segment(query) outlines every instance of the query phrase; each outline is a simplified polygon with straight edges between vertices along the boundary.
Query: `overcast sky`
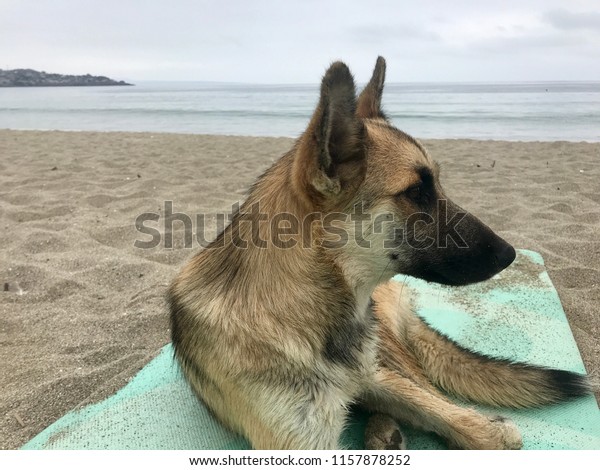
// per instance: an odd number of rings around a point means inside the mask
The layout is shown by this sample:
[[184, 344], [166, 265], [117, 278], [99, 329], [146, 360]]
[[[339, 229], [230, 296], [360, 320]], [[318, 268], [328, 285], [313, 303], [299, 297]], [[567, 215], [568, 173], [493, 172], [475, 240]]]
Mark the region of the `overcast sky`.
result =
[[454, 81], [600, 80], [600, 0], [522, 0], [482, 1], [453, 0], [413, 1], [391, 0], [334, 1], [318, 0], [289, 1], [231, 0], [0, 0], [0, 68], [32, 68], [49, 72], [80, 74], [89, 73], [131, 80], [190, 80], [271, 83], [315, 83], [332, 60], [342, 59], [349, 65], [359, 82], [366, 82], [378, 54], [388, 59], [388, 82]]

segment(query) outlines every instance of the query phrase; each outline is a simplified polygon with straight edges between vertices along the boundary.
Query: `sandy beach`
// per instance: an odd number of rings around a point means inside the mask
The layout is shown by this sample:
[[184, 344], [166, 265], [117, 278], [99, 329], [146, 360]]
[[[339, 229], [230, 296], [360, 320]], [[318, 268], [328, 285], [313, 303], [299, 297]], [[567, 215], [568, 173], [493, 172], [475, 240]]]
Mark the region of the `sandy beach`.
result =
[[[174, 247], [137, 248], [134, 241], [150, 239], [135, 229], [136, 216], [146, 212], [164, 214], [166, 201], [172, 201], [174, 211], [192, 215], [229, 213], [234, 202], [242, 199], [251, 182], [292, 145], [292, 139], [135, 133], [48, 132], [0, 130], [0, 427], [0, 449], [18, 448], [69, 410], [104, 399], [126, 384], [169, 340], [168, 316], [164, 300], [165, 288], [185, 260], [200, 248], [183, 246], [183, 224], [174, 224]], [[543, 255], [551, 278], [558, 291], [588, 372], [600, 374], [600, 144], [557, 142], [522, 143], [497, 141], [433, 140], [424, 142], [432, 156], [442, 164], [442, 182], [451, 198], [483, 220], [516, 247], [538, 251]], [[207, 238], [216, 233], [215, 218], [207, 217]], [[158, 226], [164, 236], [162, 216]]]

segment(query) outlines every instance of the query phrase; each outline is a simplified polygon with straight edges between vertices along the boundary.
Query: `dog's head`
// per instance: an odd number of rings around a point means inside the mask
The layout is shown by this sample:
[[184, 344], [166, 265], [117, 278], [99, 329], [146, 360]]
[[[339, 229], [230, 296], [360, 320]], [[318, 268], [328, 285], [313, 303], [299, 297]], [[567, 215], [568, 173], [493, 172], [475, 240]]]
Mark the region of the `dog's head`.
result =
[[[491, 277], [511, 264], [515, 257], [515, 249], [483, 223], [447, 198], [441, 186], [439, 167], [419, 142], [394, 127], [382, 112], [381, 103], [385, 74], [385, 60], [379, 57], [371, 79], [357, 99], [353, 78], [347, 66], [340, 62], [333, 63], [323, 78], [319, 103], [306, 131], [301, 139], [292, 170], [295, 189], [318, 210], [348, 216], [331, 218], [330, 230], [325, 230], [325, 244], [338, 237], [332, 247], [346, 263], [361, 266], [362, 276], [371, 274], [381, 280], [396, 273], [402, 273], [445, 284], [460, 285], [482, 281]], [[339, 239], [340, 228], [351, 236]]]

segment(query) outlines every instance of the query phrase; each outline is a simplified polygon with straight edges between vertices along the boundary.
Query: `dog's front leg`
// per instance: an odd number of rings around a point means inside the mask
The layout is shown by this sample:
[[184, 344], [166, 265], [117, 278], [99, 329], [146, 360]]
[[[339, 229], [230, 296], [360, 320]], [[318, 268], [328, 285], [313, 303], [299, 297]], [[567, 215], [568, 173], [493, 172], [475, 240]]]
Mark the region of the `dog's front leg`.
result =
[[271, 387], [263, 387], [252, 395], [252, 401], [246, 401], [247, 407], [239, 407], [240, 402], [228, 404], [227, 409], [234, 409], [238, 411], [231, 418], [237, 421], [229, 427], [244, 435], [250, 442], [254, 449], [273, 450], [334, 450], [340, 448], [340, 438], [347, 419], [347, 407], [339, 405], [341, 401], [339, 394], [329, 390], [321, 390], [310, 396], [299, 394], [279, 393]]
[[439, 394], [423, 388], [413, 381], [389, 369], [381, 368], [375, 373], [374, 382], [364, 398], [365, 405], [373, 411], [387, 414], [402, 422], [408, 423], [419, 428], [437, 433], [448, 440], [450, 447], [469, 449], [519, 449], [523, 446], [520, 434], [513, 422], [500, 417], [487, 417], [473, 410], [458, 406]]

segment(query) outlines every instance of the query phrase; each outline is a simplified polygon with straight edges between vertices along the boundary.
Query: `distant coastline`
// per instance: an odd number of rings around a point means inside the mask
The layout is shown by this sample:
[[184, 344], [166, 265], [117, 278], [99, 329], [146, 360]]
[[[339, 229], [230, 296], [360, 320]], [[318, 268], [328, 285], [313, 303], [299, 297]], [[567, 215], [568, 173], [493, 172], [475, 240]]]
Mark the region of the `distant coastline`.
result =
[[65, 75], [27, 69], [4, 70], [0, 69], [0, 87], [48, 87], [71, 86], [131, 86], [132, 84], [121, 81], [117, 81], [104, 76], [93, 76], [89, 74], [83, 75]]

